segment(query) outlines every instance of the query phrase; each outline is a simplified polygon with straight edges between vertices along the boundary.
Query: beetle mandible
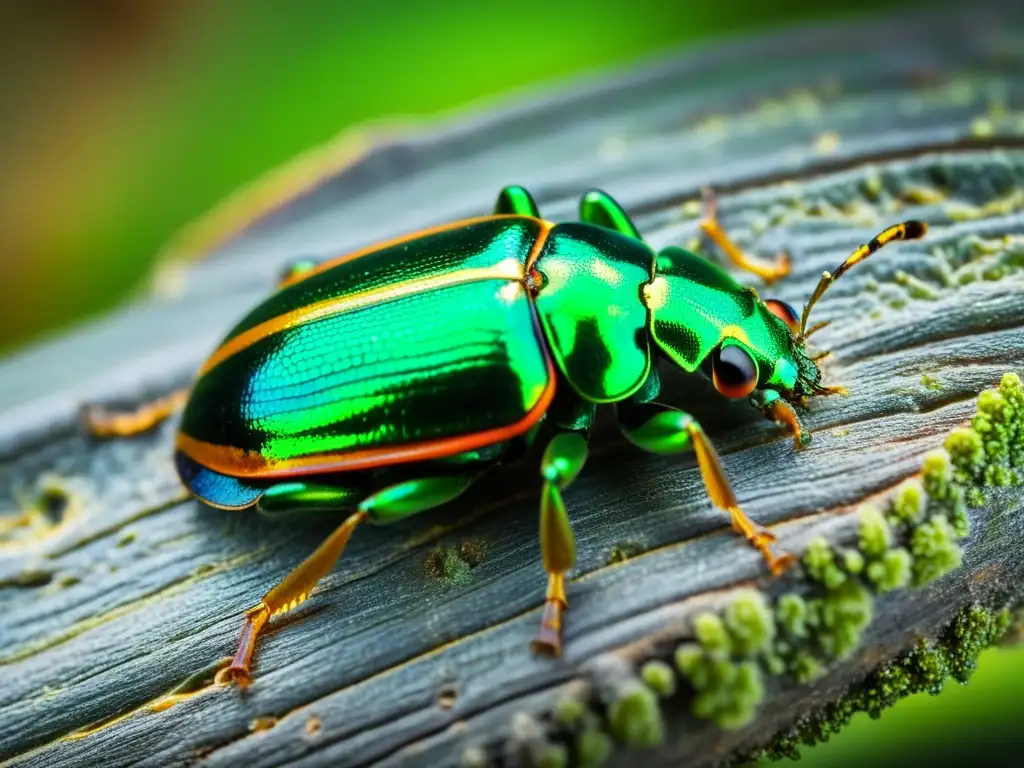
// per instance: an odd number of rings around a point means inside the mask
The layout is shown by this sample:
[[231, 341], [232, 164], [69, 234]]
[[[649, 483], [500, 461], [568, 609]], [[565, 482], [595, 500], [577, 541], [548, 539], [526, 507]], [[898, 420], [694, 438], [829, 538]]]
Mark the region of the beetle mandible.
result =
[[[821, 371], [806, 349], [810, 309], [842, 273], [890, 241], [923, 237], [927, 225], [913, 220], [888, 228], [822, 277], [799, 318], [791, 305], [763, 299], [707, 259], [674, 245], [656, 252], [645, 243], [624, 209], [603, 191], [593, 189], [581, 198], [579, 222], [553, 223], [544, 219], [528, 190], [511, 185], [500, 192], [493, 215], [450, 223], [323, 262], [302, 260], [288, 269], [278, 290], [237, 325], [201, 368], [190, 392], [129, 416], [92, 415], [93, 433], [127, 435], [147, 428], [184, 402], [175, 455], [177, 470], [189, 492], [211, 506], [228, 509], [349, 511], [347, 517], [319, 548], [246, 612], [238, 651], [220, 678], [246, 685], [257, 638], [269, 618], [298, 606], [337, 562], [355, 528], [365, 522], [388, 524], [452, 501], [489, 469], [518, 456], [542, 434], [547, 441], [541, 462], [540, 549], [548, 584], [540, 631], [532, 645], [534, 651], [561, 654], [566, 575], [575, 565], [575, 541], [561, 495], [585, 465], [589, 432], [599, 405], [612, 404], [624, 436], [639, 448], [659, 455], [693, 452], [711, 502], [730, 516], [734, 530], [760, 552], [774, 574], [783, 571], [795, 558], [772, 551], [775, 536], [743, 513], [708, 435], [687, 412], [659, 403], [658, 359], [689, 373], [704, 372], [724, 397], [745, 398], [792, 431], [797, 450], [808, 442], [792, 406], [842, 389], [821, 384]], [[718, 226], [711, 197], [702, 228], [737, 265], [769, 281], [788, 273], [788, 260], [769, 265], [747, 259]]]

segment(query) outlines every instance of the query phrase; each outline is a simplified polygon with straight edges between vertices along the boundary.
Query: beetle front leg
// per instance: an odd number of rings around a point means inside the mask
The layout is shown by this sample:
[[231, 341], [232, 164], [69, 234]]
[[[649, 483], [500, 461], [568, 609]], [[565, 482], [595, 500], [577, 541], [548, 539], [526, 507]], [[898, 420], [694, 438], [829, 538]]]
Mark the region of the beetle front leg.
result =
[[184, 388], [145, 404], [133, 411], [109, 411], [98, 406], [86, 405], [82, 412], [82, 418], [85, 428], [92, 436], [97, 438], [130, 437], [146, 432], [166, 420], [176, 411], [183, 407], [189, 396], [190, 388]]
[[705, 205], [705, 213], [700, 225], [702, 232], [718, 245], [731, 261], [739, 268], [756, 275], [769, 284], [789, 274], [791, 270], [790, 260], [788, 254], [780, 254], [773, 265], [748, 256], [734, 243], [721, 226], [717, 217], [717, 203], [713, 191], [706, 186], [702, 191]]
[[759, 396], [754, 398], [754, 402], [759, 404], [768, 419], [776, 423], [787, 427], [793, 437], [795, 450], [800, 451], [807, 447], [811, 442], [812, 438], [811, 434], [804, 431], [795, 410], [791, 404], [782, 398], [780, 394], [773, 390], [768, 390]]
[[728, 481], [712, 443], [698, 423], [686, 412], [655, 402], [640, 403], [626, 402], [618, 405], [617, 409], [621, 431], [632, 443], [651, 453], [674, 454], [692, 451], [696, 454], [699, 468], [708, 494], [713, 504], [729, 514], [734, 531], [743, 536], [760, 552], [774, 574], [780, 574], [796, 561], [792, 554], [775, 555], [769, 546], [777, 540], [772, 532], [758, 525], [743, 512]]
[[316, 584], [335, 566], [356, 527], [364, 521], [379, 524], [388, 524], [433, 508], [452, 500], [465, 491], [476, 477], [456, 475], [405, 481], [372, 493], [357, 503], [358, 493], [350, 489], [301, 483], [290, 483], [273, 487], [266, 492], [260, 502], [263, 512], [270, 514], [287, 509], [323, 510], [333, 508], [337, 510], [357, 508], [313, 553], [264, 596], [257, 605], [247, 611], [241, 640], [230, 666], [218, 673], [217, 682], [247, 685], [256, 641], [269, 618], [292, 610], [308, 598]]
[[531, 645], [533, 652], [560, 656], [562, 649], [562, 614], [568, 606], [565, 590], [565, 574], [575, 566], [575, 544], [573, 534], [561, 493], [572, 482], [582, 469], [587, 457], [587, 442], [584, 436], [576, 432], [566, 432], [555, 435], [548, 444], [542, 459], [541, 474], [543, 481], [540, 515], [540, 540], [543, 566], [548, 575], [548, 583], [540, 632]]

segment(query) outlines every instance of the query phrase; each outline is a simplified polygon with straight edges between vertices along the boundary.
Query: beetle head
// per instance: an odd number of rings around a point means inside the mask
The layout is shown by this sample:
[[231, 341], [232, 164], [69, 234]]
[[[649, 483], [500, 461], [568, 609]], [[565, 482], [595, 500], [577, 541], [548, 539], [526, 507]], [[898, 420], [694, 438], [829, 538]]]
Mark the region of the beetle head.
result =
[[776, 299], [761, 300], [754, 288], [744, 288], [714, 264], [684, 249], [670, 245], [657, 254], [653, 280], [644, 287], [643, 299], [651, 314], [651, 335], [662, 354], [684, 370], [700, 369], [711, 378], [718, 392], [732, 399], [747, 397], [778, 419], [779, 406], [783, 403], [804, 404], [808, 397], [843, 392], [843, 388], [824, 385], [818, 362], [824, 355], [811, 355], [807, 349], [807, 339], [825, 324], [807, 327], [811, 309], [830, 286], [849, 269], [891, 241], [922, 238], [928, 228], [920, 221], [909, 221], [889, 228], [855, 250], [834, 272], [824, 272], [799, 317], [793, 307]]

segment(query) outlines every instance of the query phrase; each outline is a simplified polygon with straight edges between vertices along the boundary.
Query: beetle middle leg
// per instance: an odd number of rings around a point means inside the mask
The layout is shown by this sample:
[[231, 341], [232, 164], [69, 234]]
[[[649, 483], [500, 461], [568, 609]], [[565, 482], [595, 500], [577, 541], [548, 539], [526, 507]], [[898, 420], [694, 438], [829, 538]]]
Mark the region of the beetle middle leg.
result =
[[334, 568], [356, 527], [366, 521], [377, 524], [389, 524], [449, 502], [463, 493], [475, 479], [476, 474], [432, 477], [403, 481], [366, 495], [347, 488], [298, 482], [285, 484], [268, 489], [260, 501], [261, 510], [270, 514], [283, 509], [340, 510], [356, 508], [354, 512], [305, 560], [264, 596], [259, 603], [246, 612], [243, 631], [238, 649], [229, 667], [218, 674], [218, 681], [247, 684], [256, 641], [260, 633], [271, 617], [290, 611], [306, 600], [317, 583]]
[[714, 193], [708, 186], [702, 189], [705, 208], [704, 216], [700, 224], [701, 231], [718, 245], [730, 260], [739, 268], [756, 275], [769, 284], [789, 274], [791, 269], [790, 258], [785, 254], [780, 254], [773, 264], [747, 256], [732, 240], [723, 229], [717, 219], [717, 203]]
[[776, 555], [771, 548], [776, 536], [770, 531], [758, 525], [743, 512], [728, 481], [712, 443], [698, 423], [686, 412], [655, 402], [641, 402], [634, 400], [617, 404], [617, 411], [622, 432], [634, 444], [651, 453], [674, 454], [692, 451], [696, 454], [699, 468], [708, 494], [713, 504], [729, 514], [735, 532], [745, 537], [762, 555], [774, 574], [779, 574], [795, 562], [796, 558], [790, 554]]
[[540, 507], [540, 539], [542, 562], [548, 578], [545, 602], [540, 631], [530, 646], [535, 653], [560, 655], [562, 650], [562, 614], [568, 607], [565, 591], [565, 574], [575, 566], [575, 541], [561, 493], [572, 483], [584, 466], [588, 454], [587, 442], [596, 414], [596, 405], [578, 396], [568, 388], [564, 388], [556, 395], [548, 414], [548, 422], [556, 432], [547, 445], [541, 461], [540, 473], [543, 480]]
[[562, 614], [568, 606], [565, 590], [565, 574], [575, 566], [575, 541], [561, 493], [575, 478], [581, 470], [587, 457], [587, 440], [579, 432], [564, 432], [554, 436], [548, 444], [541, 463], [541, 474], [544, 480], [541, 494], [540, 513], [540, 541], [543, 566], [549, 576], [540, 631], [531, 646], [533, 652], [560, 655], [562, 648]]

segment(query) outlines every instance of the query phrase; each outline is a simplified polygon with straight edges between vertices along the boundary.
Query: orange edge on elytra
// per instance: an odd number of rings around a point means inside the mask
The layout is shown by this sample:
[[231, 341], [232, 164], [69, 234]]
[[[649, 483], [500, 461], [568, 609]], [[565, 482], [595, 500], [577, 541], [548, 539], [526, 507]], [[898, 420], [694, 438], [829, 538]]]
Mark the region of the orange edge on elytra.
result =
[[[379, 251], [421, 238], [494, 220], [511, 218], [528, 219], [540, 223], [543, 228], [537, 242], [543, 243], [553, 224], [544, 220], [513, 214], [495, 214], [469, 218], [442, 224], [407, 233], [394, 238], [373, 244], [361, 249], [332, 258], [318, 264], [310, 270], [304, 271], [281, 283], [280, 289], [287, 288], [340, 265]], [[536, 242], [531, 248], [531, 257], [537, 247]], [[527, 269], [531, 262], [527, 260]]]

